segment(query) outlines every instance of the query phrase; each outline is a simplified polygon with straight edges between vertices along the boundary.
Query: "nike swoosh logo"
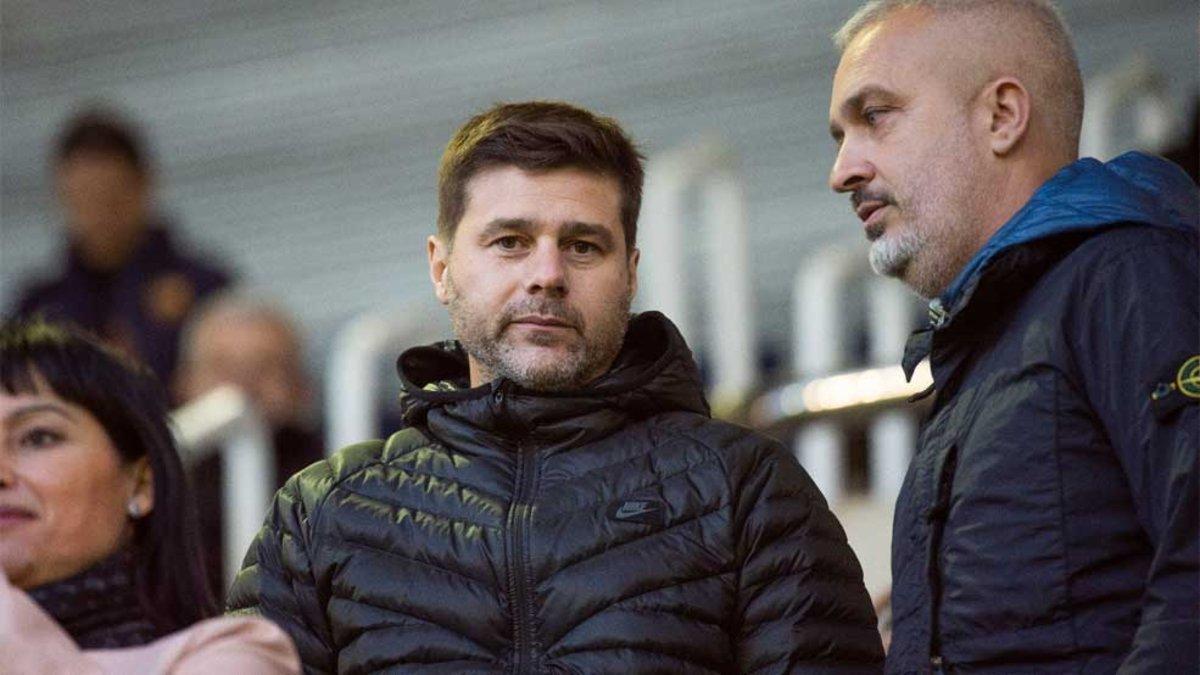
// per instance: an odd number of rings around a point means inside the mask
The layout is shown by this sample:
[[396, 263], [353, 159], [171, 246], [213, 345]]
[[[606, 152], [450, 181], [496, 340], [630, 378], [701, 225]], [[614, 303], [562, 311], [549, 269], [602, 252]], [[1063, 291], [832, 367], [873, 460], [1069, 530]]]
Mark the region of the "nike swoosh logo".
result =
[[654, 510], [652, 506], [645, 502], [626, 502], [620, 506], [618, 510], [615, 512], [614, 517], [620, 519], [627, 519], [648, 513]]

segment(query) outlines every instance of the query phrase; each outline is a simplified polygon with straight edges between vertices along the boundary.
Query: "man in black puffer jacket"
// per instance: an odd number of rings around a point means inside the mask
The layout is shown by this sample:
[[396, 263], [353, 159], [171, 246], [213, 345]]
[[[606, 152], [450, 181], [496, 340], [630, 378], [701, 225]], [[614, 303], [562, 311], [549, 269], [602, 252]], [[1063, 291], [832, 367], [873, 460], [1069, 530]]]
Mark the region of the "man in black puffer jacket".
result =
[[747, 430], [711, 419], [690, 351], [671, 322], [653, 311], [630, 319], [629, 307], [636, 285], [635, 227], [642, 183], [641, 158], [614, 122], [563, 103], [500, 105], [470, 120], [448, 146], [440, 171], [439, 234], [429, 241], [430, 271], [438, 297], [448, 305], [459, 341], [409, 350], [400, 357], [405, 428], [389, 439], [352, 446], [295, 476], [281, 491], [231, 593], [230, 608], [259, 610], [293, 635], [308, 673], [879, 673], [883, 653], [858, 562], [818, 490], [786, 449]]
[[1200, 501], [1197, 488], [1197, 447], [1200, 443], [1200, 317], [1197, 188], [1177, 166], [1138, 152], [1106, 162], [1077, 158], [1084, 90], [1071, 45], [1060, 19], [1047, 0], [881, 0], [867, 4], [839, 34], [843, 57], [834, 80], [831, 119], [841, 149], [830, 179], [835, 190], [848, 192], [869, 236], [873, 268], [902, 280], [930, 300], [931, 325], [912, 335], [903, 361], [909, 374], [928, 355], [934, 380], [933, 404], [897, 503], [892, 547], [894, 632], [887, 663], [888, 673], [1167, 674], [1200, 672]]

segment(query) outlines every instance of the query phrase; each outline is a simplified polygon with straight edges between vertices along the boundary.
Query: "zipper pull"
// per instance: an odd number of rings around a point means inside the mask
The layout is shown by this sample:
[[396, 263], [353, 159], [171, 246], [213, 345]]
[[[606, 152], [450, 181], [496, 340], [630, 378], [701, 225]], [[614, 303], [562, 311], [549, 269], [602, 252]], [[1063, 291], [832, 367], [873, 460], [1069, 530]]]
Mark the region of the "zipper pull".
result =
[[491, 382], [491, 396], [494, 403], [499, 404], [503, 403], [506, 396], [507, 395], [510, 382], [507, 378], [500, 378]]
[[948, 312], [944, 307], [940, 298], [935, 298], [929, 302], [928, 309], [928, 314], [930, 321], [930, 326], [936, 329], [939, 328], [944, 324], [948, 317]]

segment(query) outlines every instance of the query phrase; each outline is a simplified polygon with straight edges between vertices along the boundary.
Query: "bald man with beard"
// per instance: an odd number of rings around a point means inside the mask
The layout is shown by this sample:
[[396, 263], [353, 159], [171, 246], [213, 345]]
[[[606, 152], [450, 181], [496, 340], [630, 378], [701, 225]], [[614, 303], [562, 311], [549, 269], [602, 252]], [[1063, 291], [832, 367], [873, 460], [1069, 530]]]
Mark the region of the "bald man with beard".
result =
[[1077, 157], [1084, 91], [1071, 40], [1054, 6], [1043, 0], [879, 0], [867, 4], [834, 36], [842, 55], [831, 90], [830, 129], [839, 151], [829, 179], [833, 190], [847, 194], [870, 243], [870, 262], [877, 273], [898, 278], [930, 302], [930, 324], [909, 340], [903, 362], [907, 373], [928, 356], [934, 377], [933, 402], [897, 504], [893, 537], [893, 639], [887, 663], [888, 673], [1196, 673], [1199, 667], [1197, 447], [1200, 443], [1200, 314], [1196, 187], [1176, 166], [1147, 155], [1132, 152], [1107, 163]]

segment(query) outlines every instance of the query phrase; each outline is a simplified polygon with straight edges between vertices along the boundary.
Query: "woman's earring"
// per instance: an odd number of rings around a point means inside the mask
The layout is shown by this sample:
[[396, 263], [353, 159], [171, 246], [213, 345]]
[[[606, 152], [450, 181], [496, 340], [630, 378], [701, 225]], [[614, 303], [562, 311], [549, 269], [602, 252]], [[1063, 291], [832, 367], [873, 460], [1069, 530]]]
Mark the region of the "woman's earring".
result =
[[140, 519], [144, 514], [142, 508], [136, 499], [130, 499], [127, 503], [127, 512], [130, 517], [134, 519]]

